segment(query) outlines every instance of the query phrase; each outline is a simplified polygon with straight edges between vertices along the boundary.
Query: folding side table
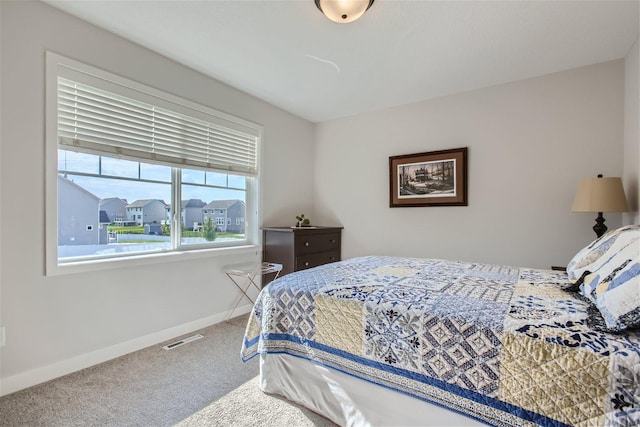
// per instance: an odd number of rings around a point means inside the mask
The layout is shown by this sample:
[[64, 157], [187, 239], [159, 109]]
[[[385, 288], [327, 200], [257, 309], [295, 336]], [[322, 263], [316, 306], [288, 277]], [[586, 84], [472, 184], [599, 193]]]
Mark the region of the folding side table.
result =
[[226, 274], [230, 279], [242, 293], [227, 317], [227, 321], [230, 319], [233, 313], [245, 296], [252, 304], [256, 301], [247, 293], [252, 286], [261, 291], [260, 286], [254, 281], [258, 275], [263, 276], [267, 274], [276, 273], [272, 281], [277, 279], [283, 267], [282, 264], [263, 262], [263, 263], [253, 268], [241, 269], [233, 269], [225, 271]]

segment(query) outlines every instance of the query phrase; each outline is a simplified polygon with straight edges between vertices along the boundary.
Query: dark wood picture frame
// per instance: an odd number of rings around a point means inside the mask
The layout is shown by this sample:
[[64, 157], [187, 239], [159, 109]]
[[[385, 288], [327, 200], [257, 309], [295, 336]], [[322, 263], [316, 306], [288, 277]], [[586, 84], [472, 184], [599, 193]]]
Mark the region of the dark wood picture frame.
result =
[[467, 147], [389, 157], [390, 207], [454, 206], [467, 206]]

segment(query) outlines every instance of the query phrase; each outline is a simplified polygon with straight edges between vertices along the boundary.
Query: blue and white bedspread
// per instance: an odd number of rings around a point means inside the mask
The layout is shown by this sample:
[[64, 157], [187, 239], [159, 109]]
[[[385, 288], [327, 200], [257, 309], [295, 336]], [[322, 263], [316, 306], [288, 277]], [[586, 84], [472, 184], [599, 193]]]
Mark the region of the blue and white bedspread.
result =
[[544, 425], [549, 426], [640, 426], [640, 333], [611, 334], [593, 329], [586, 322], [589, 304], [562, 289], [571, 284], [565, 272], [561, 272], [451, 261], [386, 257], [362, 257], [330, 264], [281, 277], [262, 290], [248, 323], [242, 350], [243, 361], [261, 353], [288, 353], [446, 407], [496, 426]]

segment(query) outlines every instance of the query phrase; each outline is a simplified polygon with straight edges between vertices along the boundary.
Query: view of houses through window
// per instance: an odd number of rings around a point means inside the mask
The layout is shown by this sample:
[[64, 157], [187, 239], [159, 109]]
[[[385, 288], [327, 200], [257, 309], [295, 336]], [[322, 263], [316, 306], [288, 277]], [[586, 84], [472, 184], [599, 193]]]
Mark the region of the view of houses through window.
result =
[[[175, 249], [171, 235], [178, 235], [178, 246], [192, 246], [210, 243], [231, 242], [245, 239], [245, 227], [247, 187], [247, 176], [191, 169], [178, 169], [181, 180], [179, 187], [172, 177], [173, 167], [60, 149], [58, 153], [58, 260], [82, 257], [108, 256], [121, 253], [139, 253]], [[181, 201], [180, 206], [171, 206], [174, 191], [179, 191]], [[171, 219], [174, 213], [180, 217], [180, 228], [174, 231]]]

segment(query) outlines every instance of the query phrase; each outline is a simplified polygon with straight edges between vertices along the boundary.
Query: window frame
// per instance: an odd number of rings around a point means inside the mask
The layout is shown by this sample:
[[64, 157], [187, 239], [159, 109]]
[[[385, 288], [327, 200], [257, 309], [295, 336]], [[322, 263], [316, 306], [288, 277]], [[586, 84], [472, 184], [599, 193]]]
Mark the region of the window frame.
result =
[[[54, 53], [46, 51], [45, 87], [45, 275], [49, 276], [118, 268], [128, 265], [143, 265], [212, 257], [240, 254], [259, 254], [259, 230], [261, 206], [260, 188], [261, 174], [261, 153], [263, 126], [170, 94]], [[58, 164], [58, 148], [69, 149], [58, 145], [58, 77], [63, 69], [81, 73], [122, 86], [146, 96], [151, 96], [169, 104], [176, 104], [185, 108], [251, 129], [257, 134], [257, 174], [246, 178], [246, 214], [250, 221], [245, 221], [245, 239], [239, 242], [233, 242], [181, 245], [179, 241], [172, 241], [173, 249], [160, 252], [142, 252], [131, 255], [125, 255], [59, 262], [57, 237], [58, 219], [58, 188], [57, 184]], [[180, 199], [181, 187], [181, 168], [173, 167], [173, 186], [178, 186], [178, 191], [172, 191], [172, 197]], [[182, 200], [171, 200], [172, 207], [171, 218], [173, 229], [180, 222], [181, 210], [172, 209], [180, 204]], [[146, 161], [143, 159], [131, 159], [137, 161]], [[183, 169], [192, 169], [188, 165]], [[238, 172], [228, 171], [234, 175]]]

